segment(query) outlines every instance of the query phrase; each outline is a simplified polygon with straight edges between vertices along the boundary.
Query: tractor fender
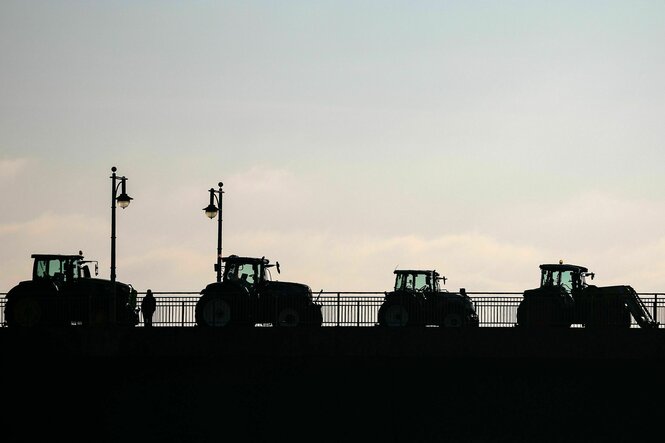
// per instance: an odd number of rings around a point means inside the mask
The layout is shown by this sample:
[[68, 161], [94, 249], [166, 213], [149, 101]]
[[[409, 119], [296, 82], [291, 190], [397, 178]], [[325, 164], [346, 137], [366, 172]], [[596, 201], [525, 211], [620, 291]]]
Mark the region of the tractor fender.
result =
[[242, 285], [227, 281], [222, 282], [216, 282], [208, 284], [201, 292], [201, 294], [211, 294], [215, 293], [220, 294], [239, 292], [243, 289]]
[[35, 280], [33, 281], [23, 281], [8, 291], [5, 297], [8, 300], [18, 297], [21, 297], [29, 295], [36, 296], [48, 296], [57, 294], [59, 290], [57, 285], [53, 281], [47, 280]]

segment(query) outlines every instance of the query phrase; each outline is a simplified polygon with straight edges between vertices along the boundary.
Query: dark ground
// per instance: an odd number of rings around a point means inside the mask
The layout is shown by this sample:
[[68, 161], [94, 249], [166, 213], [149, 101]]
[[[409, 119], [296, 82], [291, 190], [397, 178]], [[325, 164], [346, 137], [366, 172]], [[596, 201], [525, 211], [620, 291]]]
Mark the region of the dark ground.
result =
[[2, 441], [109, 441], [113, 442], [304, 441], [445, 441], [450, 442], [631, 441], [662, 440], [661, 415], [665, 392], [665, 331], [629, 330], [603, 333], [571, 330], [537, 334], [509, 329], [466, 332], [433, 330], [387, 331], [370, 328], [329, 328], [313, 332], [264, 329], [228, 332], [158, 328], [124, 331], [75, 329], [31, 332], [0, 330], [2, 352]]

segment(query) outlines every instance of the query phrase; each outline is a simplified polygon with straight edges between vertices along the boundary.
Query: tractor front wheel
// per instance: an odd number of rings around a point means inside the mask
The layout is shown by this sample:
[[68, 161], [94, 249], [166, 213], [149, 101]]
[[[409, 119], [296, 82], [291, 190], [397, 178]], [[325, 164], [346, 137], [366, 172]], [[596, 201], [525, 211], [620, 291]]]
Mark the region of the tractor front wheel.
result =
[[293, 307], [283, 307], [278, 310], [273, 325], [275, 327], [297, 327], [302, 325], [304, 319], [302, 317], [300, 310]]
[[464, 326], [464, 317], [458, 312], [449, 312], [444, 314], [442, 321], [440, 326], [447, 328], [460, 328]]
[[612, 304], [604, 304], [598, 303], [590, 310], [587, 321], [585, 325], [586, 328], [592, 328], [627, 329], [631, 327], [631, 315], [627, 308], [621, 304], [617, 306], [613, 306]]

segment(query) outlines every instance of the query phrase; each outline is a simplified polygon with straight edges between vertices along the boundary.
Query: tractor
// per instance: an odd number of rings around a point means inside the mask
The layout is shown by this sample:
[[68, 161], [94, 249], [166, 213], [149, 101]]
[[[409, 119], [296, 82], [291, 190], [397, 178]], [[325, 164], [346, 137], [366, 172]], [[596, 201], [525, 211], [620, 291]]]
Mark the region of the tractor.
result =
[[453, 293], [441, 288], [439, 282], [447, 280], [434, 270], [395, 270], [395, 285], [393, 291], [385, 293], [385, 298], [378, 312], [379, 325], [388, 327], [423, 326], [431, 325], [449, 328], [479, 327], [479, 319], [473, 303], [463, 287], [459, 293]]
[[561, 261], [557, 264], [540, 264], [541, 279], [539, 288], [525, 290], [521, 301], [517, 309], [517, 327], [551, 327], [568, 328], [574, 324], [580, 324], [587, 328], [615, 328], [619, 329], [630, 328], [632, 323], [631, 315], [642, 329], [658, 327], [658, 323], [654, 321], [643, 302], [633, 288], [627, 285], [600, 287], [588, 284], [586, 278], [592, 279], [596, 276], [585, 267], [571, 264], [565, 264]]
[[197, 325], [203, 327], [224, 327], [243, 326], [250, 327], [259, 324], [270, 324], [274, 327], [320, 327], [323, 321], [321, 306], [314, 301], [310, 287], [304, 284], [278, 281], [272, 281], [270, 269], [274, 267], [280, 273], [279, 261], [272, 265], [266, 257], [256, 258], [231, 255], [222, 259], [224, 266], [222, 281], [209, 284], [202, 291], [195, 308], [195, 317]]
[[136, 307], [137, 292], [131, 285], [92, 277], [87, 263], [95, 263], [95, 277], [98, 273], [98, 265], [96, 261], [85, 261], [81, 251], [76, 255], [42, 254], [33, 254], [33, 271], [31, 280], [21, 282], [7, 293], [4, 313], [7, 327], [28, 327], [88, 325], [104, 325], [135, 326], [139, 319]]

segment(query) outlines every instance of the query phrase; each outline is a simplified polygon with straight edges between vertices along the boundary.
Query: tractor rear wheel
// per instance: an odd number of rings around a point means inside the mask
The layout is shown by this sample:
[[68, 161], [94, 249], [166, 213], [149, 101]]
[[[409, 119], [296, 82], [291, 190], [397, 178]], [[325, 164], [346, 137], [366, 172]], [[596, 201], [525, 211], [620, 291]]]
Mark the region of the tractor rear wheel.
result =
[[378, 315], [379, 325], [386, 327], [403, 327], [413, 325], [414, 323], [413, 313], [411, 309], [401, 302], [386, 302], [379, 309]]
[[8, 327], [15, 327], [28, 328], [41, 326], [44, 321], [44, 312], [41, 304], [35, 297], [29, 296], [23, 296], [8, 300], [5, 309], [5, 315]]
[[556, 300], [550, 300], [545, 298], [529, 299], [527, 298], [522, 301], [518, 307], [517, 312], [517, 325], [523, 327], [541, 328], [550, 327], [570, 327], [570, 323], [566, 320], [564, 311], [560, 304], [556, 303]]
[[203, 295], [196, 304], [195, 313], [195, 318], [198, 326], [207, 327], [227, 327], [239, 324], [241, 320], [235, 307], [230, 297], [213, 296]]
[[98, 308], [91, 312], [89, 317], [88, 325], [95, 327], [104, 327], [108, 326], [110, 322], [110, 318], [109, 314], [108, 309], [104, 308]]

